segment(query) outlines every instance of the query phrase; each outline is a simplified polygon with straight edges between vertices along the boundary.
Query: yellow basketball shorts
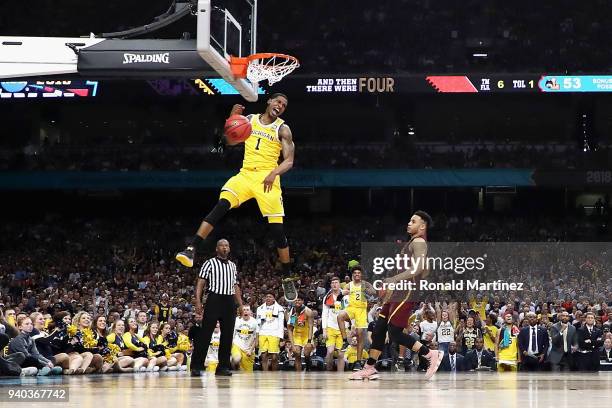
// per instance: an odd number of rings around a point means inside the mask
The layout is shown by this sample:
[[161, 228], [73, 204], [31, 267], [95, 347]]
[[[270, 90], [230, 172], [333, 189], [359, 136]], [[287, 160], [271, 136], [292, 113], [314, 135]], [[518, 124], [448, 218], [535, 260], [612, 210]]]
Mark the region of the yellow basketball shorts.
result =
[[343, 341], [342, 336], [340, 330], [328, 327], [326, 330], [327, 334], [326, 347], [330, 347], [334, 346], [336, 350], [340, 350], [342, 349]]
[[220, 198], [224, 198], [231, 202], [231, 208], [235, 208], [239, 206], [250, 199], [255, 198], [261, 212], [264, 217], [284, 217], [284, 209], [280, 181], [280, 177], [276, 177], [270, 192], [264, 192], [264, 186], [263, 182], [265, 178], [270, 172], [269, 170], [259, 171], [242, 169], [239, 173], [228, 180], [221, 190]]
[[308, 332], [307, 330], [302, 332], [294, 330], [293, 335], [293, 345], [303, 347], [308, 343]]
[[254, 361], [254, 353], [248, 356], [245, 351], [240, 348], [236, 344], [232, 345], [231, 353], [232, 357], [236, 358], [240, 358], [239, 367], [240, 365], [240, 370], [245, 371], [253, 371]]
[[360, 308], [348, 306], [345, 310], [351, 320], [354, 320], [356, 328], [361, 329], [367, 329], [368, 325], [367, 316], [367, 308]]
[[267, 353], [276, 354], [280, 353], [280, 338], [275, 336], [261, 335], [259, 337], [259, 349], [260, 353]]

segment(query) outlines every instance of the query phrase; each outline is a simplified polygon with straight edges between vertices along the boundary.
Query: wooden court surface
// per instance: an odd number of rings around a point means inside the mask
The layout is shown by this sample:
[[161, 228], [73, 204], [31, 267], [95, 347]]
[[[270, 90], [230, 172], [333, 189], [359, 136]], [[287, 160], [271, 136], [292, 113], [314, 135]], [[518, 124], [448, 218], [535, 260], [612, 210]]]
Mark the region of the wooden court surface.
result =
[[[53, 406], [90, 408], [109, 407], [117, 408], [138, 407], [164, 408], [219, 407], [289, 407], [293, 408], [334, 407], [404, 407], [408, 404], [413, 407], [479, 407], [553, 407], [612, 406], [612, 372], [592, 373], [532, 373], [438, 373], [432, 381], [424, 381], [421, 373], [383, 372], [379, 380], [366, 382], [347, 381], [347, 374], [315, 372], [302, 373], [284, 372], [268, 373], [256, 372], [252, 373], [236, 373], [231, 378], [208, 376], [193, 378], [184, 373], [158, 373], [124, 374], [37, 378], [0, 378], [0, 391], [3, 395], [0, 407]], [[38, 389], [65, 388], [69, 390], [69, 401], [60, 403], [22, 403], [15, 405], [7, 402], [6, 395], [9, 390], [32, 386]]]

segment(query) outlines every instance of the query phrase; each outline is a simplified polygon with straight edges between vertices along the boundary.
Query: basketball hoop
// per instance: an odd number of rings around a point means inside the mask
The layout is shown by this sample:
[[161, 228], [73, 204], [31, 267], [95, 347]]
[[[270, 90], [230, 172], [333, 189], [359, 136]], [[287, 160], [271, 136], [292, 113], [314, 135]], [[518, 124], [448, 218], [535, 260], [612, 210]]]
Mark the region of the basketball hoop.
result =
[[290, 55], [274, 53], [258, 53], [242, 58], [230, 56], [230, 62], [232, 73], [236, 78], [247, 78], [252, 82], [259, 82], [267, 80], [270, 86], [282, 79], [300, 66], [298, 59]]

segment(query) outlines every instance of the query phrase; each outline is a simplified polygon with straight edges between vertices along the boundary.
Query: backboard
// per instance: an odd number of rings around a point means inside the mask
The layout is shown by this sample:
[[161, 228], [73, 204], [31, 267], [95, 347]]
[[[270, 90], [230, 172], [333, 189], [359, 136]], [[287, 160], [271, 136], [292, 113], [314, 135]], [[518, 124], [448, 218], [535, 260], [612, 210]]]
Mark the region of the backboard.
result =
[[231, 84], [249, 101], [257, 101], [257, 83], [251, 83], [248, 79], [236, 78], [232, 73], [229, 61], [230, 55], [237, 57], [244, 57], [256, 53], [257, 27], [257, 0], [198, 0], [197, 15], [197, 49], [200, 56], [227, 81]]
[[[257, 25], [257, 0], [177, 0], [174, 12], [153, 23], [121, 32], [70, 38], [42, 37], [0, 37], [0, 78], [55, 75], [76, 73], [85, 76], [121, 78], [180, 77], [196, 78], [201, 76], [218, 74], [248, 101], [257, 101], [257, 83], [233, 75], [230, 63], [230, 55], [236, 57], [246, 57], [256, 52]], [[191, 13], [196, 15], [197, 27], [195, 40], [187, 39], [168, 40], [164, 39], [131, 39], [137, 36], [148, 34]]]

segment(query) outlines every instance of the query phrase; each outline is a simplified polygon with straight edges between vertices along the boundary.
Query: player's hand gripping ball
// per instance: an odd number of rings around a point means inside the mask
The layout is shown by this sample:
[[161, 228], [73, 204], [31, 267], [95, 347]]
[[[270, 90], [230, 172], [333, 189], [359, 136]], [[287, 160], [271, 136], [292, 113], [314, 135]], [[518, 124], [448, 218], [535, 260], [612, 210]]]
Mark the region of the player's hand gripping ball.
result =
[[252, 129], [250, 121], [244, 116], [235, 114], [231, 116], [227, 119], [225, 123], [224, 132], [228, 140], [231, 144], [242, 143], [250, 136]]

